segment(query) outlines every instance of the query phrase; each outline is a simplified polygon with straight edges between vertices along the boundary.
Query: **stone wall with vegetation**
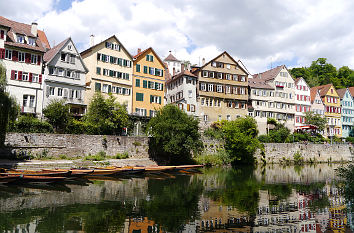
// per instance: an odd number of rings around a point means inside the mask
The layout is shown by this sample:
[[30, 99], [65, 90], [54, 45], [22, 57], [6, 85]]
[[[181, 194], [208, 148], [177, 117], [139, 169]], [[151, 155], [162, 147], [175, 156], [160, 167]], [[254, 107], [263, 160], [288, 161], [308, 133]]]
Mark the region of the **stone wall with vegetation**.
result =
[[7, 133], [5, 144], [9, 146], [9, 152], [18, 154], [22, 153], [23, 154], [31, 155], [35, 157], [46, 157], [44, 156], [59, 157], [65, 155], [65, 157], [71, 158], [82, 157], [90, 154], [93, 155], [103, 151], [109, 156], [113, 156], [119, 154], [128, 153], [130, 158], [148, 158], [148, 137], [131, 137], [123, 136], [101, 135], [85, 135], [63, 134], [52, 134], [30, 133]]
[[350, 144], [316, 144], [294, 143], [264, 143], [264, 156], [259, 149], [256, 154], [256, 157], [259, 162], [266, 161], [266, 163], [284, 163], [297, 161], [302, 160], [305, 162], [343, 162], [352, 161], [354, 149]]

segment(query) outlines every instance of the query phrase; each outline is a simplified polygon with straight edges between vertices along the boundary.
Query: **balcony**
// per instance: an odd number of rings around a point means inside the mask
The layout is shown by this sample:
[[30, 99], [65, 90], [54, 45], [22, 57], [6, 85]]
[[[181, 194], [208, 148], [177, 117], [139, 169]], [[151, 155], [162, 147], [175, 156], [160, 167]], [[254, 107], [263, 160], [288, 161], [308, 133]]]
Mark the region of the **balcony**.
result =
[[35, 107], [31, 107], [23, 106], [21, 108], [21, 112], [24, 113], [35, 113]]

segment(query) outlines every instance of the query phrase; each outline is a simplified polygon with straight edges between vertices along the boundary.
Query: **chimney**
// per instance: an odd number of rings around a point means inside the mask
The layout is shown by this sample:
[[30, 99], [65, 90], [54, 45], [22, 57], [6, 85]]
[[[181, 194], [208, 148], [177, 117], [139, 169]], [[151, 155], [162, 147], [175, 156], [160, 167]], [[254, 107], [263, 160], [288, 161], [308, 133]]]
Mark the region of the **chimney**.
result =
[[175, 68], [175, 66], [173, 69], [173, 76], [175, 76], [175, 71], [176, 73]]
[[37, 26], [38, 24], [34, 22], [33, 22], [31, 26], [31, 32], [36, 38], [37, 36]]
[[137, 54], [141, 53], [141, 48], [138, 48], [137, 50]]
[[182, 73], [185, 69], [185, 66], [183, 62], [181, 65], [181, 71]]
[[202, 66], [206, 65], [205, 64], [205, 58], [202, 58]]
[[90, 42], [89, 40], [90, 45], [89, 43], [90, 47], [94, 46], [94, 37], [95, 37], [92, 33], [90, 36]]

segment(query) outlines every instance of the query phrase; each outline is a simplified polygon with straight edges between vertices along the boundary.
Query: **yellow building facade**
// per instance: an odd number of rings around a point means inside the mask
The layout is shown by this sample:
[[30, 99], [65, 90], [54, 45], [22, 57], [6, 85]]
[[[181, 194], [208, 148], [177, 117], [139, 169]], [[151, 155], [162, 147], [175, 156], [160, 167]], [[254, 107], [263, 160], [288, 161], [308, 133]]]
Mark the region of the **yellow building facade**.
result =
[[156, 113], [157, 110], [164, 106], [164, 99], [165, 77], [165, 66], [163, 62], [151, 47], [141, 52], [140, 50], [136, 56], [134, 56], [133, 71], [133, 84], [132, 107], [132, 113], [140, 116], [144, 116], [153, 117]]
[[115, 97], [117, 102], [126, 105], [128, 113], [130, 113], [132, 106], [133, 61], [132, 57], [130, 54], [120, 42], [116, 36], [112, 36], [98, 44], [92, 46], [81, 53], [82, 58], [89, 71], [86, 75], [86, 83], [85, 104], [89, 105], [90, 102], [95, 92], [101, 92], [106, 98], [110, 93]]
[[324, 114], [327, 120], [327, 129], [325, 130], [326, 136], [331, 137], [333, 136], [342, 137], [342, 130], [341, 113], [341, 109], [340, 98], [336, 90], [332, 84], [326, 84], [328, 85], [324, 85], [316, 87], [315, 88], [320, 91], [319, 92], [323, 102], [325, 106], [325, 112]]

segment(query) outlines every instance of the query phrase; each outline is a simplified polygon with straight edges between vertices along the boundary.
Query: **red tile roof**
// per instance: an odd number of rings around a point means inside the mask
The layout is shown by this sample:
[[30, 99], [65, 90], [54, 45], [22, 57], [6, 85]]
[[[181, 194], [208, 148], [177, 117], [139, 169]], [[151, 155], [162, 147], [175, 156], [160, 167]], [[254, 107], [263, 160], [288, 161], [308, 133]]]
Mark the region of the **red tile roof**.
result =
[[349, 91], [354, 98], [354, 87], [349, 87], [349, 89], [348, 87]]
[[165, 83], [170, 83], [170, 82], [179, 78], [183, 76], [188, 76], [197, 78], [197, 76], [192, 73], [188, 70], [185, 70], [175, 75], [170, 79], [166, 81], [168, 82]]
[[[37, 51], [44, 52], [46, 51], [45, 44], [45, 42], [41, 41], [41, 37], [43, 37], [42, 33], [43, 34], [45, 35], [45, 33], [41, 31], [42, 32], [38, 33], [41, 30], [37, 30], [37, 35], [33, 35], [31, 31], [32, 25], [16, 22], [0, 16], [0, 25], [7, 27], [11, 29], [7, 32], [7, 37], [4, 45], [8, 45]], [[33, 46], [28, 44], [18, 43], [15, 39], [13, 35], [14, 33], [36, 38], [36, 46]]]
[[313, 103], [315, 99], [318, 92], [318, 89], [315, 87], [314, 87], [310, 89], [310, 93], [311, 103]]
[[331, 84], [328, 84], [324, 85], [313, 87], [314, 88], [318, 90], [319, 90], [321, 98], [322, 97], [324, 97], [332, 86], [334, 85]]
[[173, 56], [171, 52], [170, 53], [164, 60], [165, 61], [180, 61], [175, 57]]
[[342, 88], [344, 89], [339, 89], [335, 90], [337, 91], [337, 93], [341, 99], [343, 98], [345, 93], [346, 93], [347, 88]]
[[66, 39], [51, 49], [46, 52], [43, 57], [43, 59], [45, 62], [49, 62], [58, 52], [66, 43], [66, 42], [71, 39], [69, 38]]
[[272, 69], [268, 70], [264, 72], [253, 75], [253, 77], [259, 78], [265, 80], [263, 81], [267, 81], [275, 79], [275, 78], [284, 67], [285, 69], [285, 65], [282, 65], [278, 66]]
[[148, 48], [133, 56], [134, 59], [136, 59], [141, 55], [147, 51], [147, 50], [151, 48], [150, 46], [149, 48]]
[[38, 30], [38, 36], [40, 39], [40, 40], [45, 48], [47, 49], [51, 49], [51, 47], [47, 38], [46, 33], [45, 35], [44, 31]]
[[248, 81], [249, 86], [252, 88], [270, 89], [275, 89], [264, 81], [266, 80], [264, 80], [259, 78], [249, 78]]

